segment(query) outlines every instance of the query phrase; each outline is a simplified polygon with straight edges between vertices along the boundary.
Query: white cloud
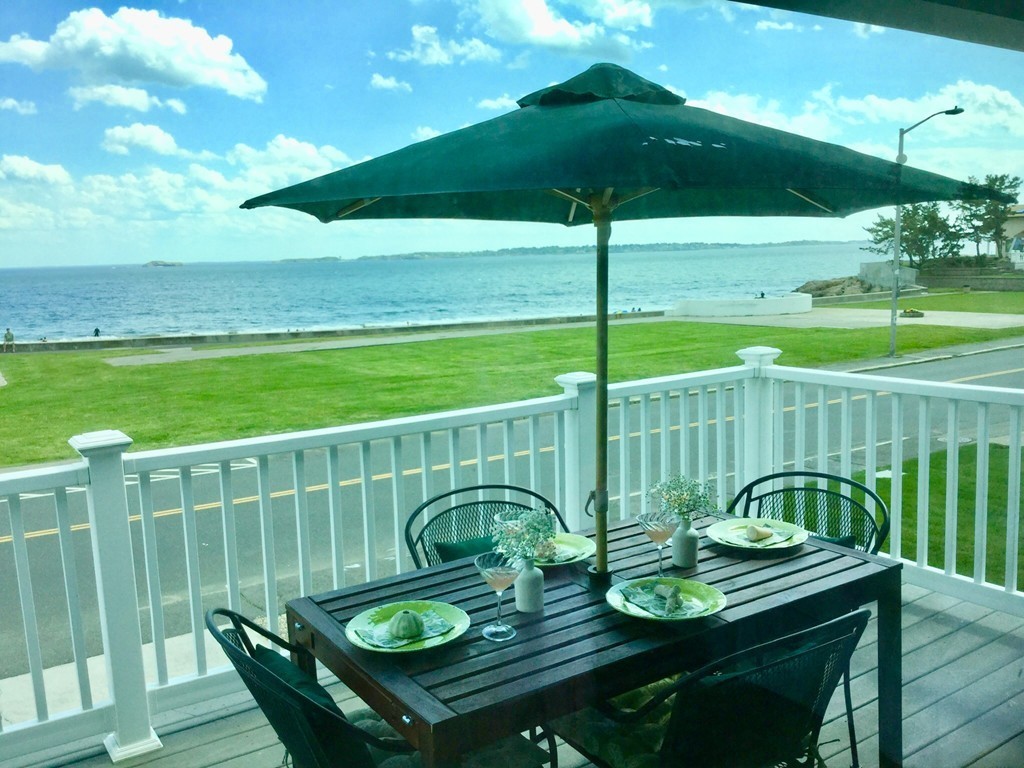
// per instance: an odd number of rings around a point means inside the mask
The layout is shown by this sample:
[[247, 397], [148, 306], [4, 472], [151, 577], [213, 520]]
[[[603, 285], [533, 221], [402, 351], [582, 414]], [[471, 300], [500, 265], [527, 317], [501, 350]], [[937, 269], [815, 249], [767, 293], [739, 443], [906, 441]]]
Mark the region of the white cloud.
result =
[[237, 144], [227, 155], [228, 162], [241, 170], [240, 181], [245, 190], [242, 197], [250, 197], [280, 187], [327, 173], [352, 164], [353, 160], [341, 150], [329, 145], [318, 146], [279, 134], [261, 149], [254, 148], [244, 144]]
[[768, 20], [760, 20], [755, 24], [755, 29], [759, 31], [791, 31], [800, 29], [792, 22], [779, 22]]
[[73, 101], [74, 109], [78, 110], [94, 102], [108, 106], [123, 107], [146, 113], [152, 108], [165, 108], [180, 114], [187, 112], [184, 103], [178, 99], [171, 99], [163, 100], [151, 95], [144, 89], [114, 85], [98, 85], [100, 86], [71, 87], [68, 92]]
[[442, 132], [428, 126], [418, 126], [411, 135], [412, 138], [417, 141], [423, 141], [441, 135]]
[[837, 130], [827, 110], [822, 110], [819, 104], [812, 102], [805, 102], [800, 113], [795, 115], [786, 114], [779, 101], [772, 99], [762, 99], [761, 95], [749, 94], [734, 94], [718, 91], [712, 91], [699, 98], [692, 97], [687, 101], [688, 105], [706, 109], [743, 120], [821, 140], [828, 140], [836, 134]]
[[394, 77], [387, 77], [383, 76], [378, 73], [373, 73], [370, 83], [371, 88], [382, 90], [402, 90], [408, 92], [412, 91], [411, 85], [403, 81], [399, 81]]
[[0, 110], [9, 110], [21, 115], [27, 115], [36, 114], [37, 110], [35, 103], [31, 101], [20, 101], [10, 97], [0, 98]]
[[[608, 35], [605, 25], [593, 19], [598, 18], [604, 20], [603, 3], [579, 2], [589, 20], [570, 20], [551, 7], [548, 0], [471, 0], [470, 5], [491, 37], [503, 42], [521, 45], [534, 45], [558, 51], [579, 52], [621, 59], [629, 56], [632, 51], [646, 47], [645, 43], [634, 41], [626, 35]], [[625, 4], [608, 2], [608, 6], [623, 7]]]
[[205, 29], [195, 26], [187, 19], [165, 17], [157, 12], [122, 7], [110, 17], [97, 7], [73, 12], [60, 22], [48, 41], [33, 40], [23, 35], [14, 35], [6, 42], [0, 42], [0, 62], [20, 63], [35, 69], [67, 69], [77, 71], [90, 84], [101, 84], [113, 81], [129, 83], [155, 83], [178, 87], [202, 86], [217, 89], [239, 98], [261, 101], [267, 84], [239, 54], [232, 52], [232, 39], [222, 35], [212, 37]]
[[103, 149], [113, 154], [124, 155], [130, 154], [132, 148], [139, 148], [151, 151], [161, 155], [186, 158], [212, 159], [216, 156], [208, 151], [192, 152], [179, 147], [173, 136], [156, 125], [135, 123], [129, 126], [117, 126], [106, 130], [104, 134]]
[[599, 19], [606, 27], [619, 29], [634, 30], [640, 27], [651, 27], [653, 19], [653, 13], [650, 3], [639, 0], [573, 0], [575, 5], [581, 8], [590, 18]]
[[939, 116], [930, 122], [927, 130], [950, 136], [978, 135], [998, 130], [1012, 136], [1024, 137], [1024, 104], [1010, 92], [994, 86], [961, 80], [916, 98], [902, 98], [890, 99], [870, 94], [859, 98], [833, 97], [830, 88], [823, 89], [814, 95], [817, 99], [843, 115], [874, 124], [891, 123], [896, 131], [900, 127], [908, 127], [931, 114], [958, 106], [964, 108], [964, 114], [956, 116]]
[[885, 31], [885, 27], [871, 24], [867, 24], [859, 22], [854, 22], [853, 27], [854, 33], [859, 37], [866, 39], [875, 34], [883, 34]]
[[457, 62], [464, 63], [468, 61], [498, 61], [502, 57], [499, 51], [481, 40], [474, 38], [460, 42], [453, 40], [445, 41], [441, 40], [434, 26], [414, 25], [412, 29], [412, 49], [387, 52], [388, 59], [402, 62], [413, 61], [423, 65], [450, 65]]
[[25, 156], [3, 155], [0, 159], [0, 179], [30, 182], [39, 182], [50, 185], [62, 185], [71, 183], [71, 176], [61, 165], [53, 164], [48, 165], [39, 163]]
[[490, 110], [511, 110], [518, 107], [517, 101], [506, 93], [499, 97], [491, 99], [483, 99], [476, 104], [478, 108]]

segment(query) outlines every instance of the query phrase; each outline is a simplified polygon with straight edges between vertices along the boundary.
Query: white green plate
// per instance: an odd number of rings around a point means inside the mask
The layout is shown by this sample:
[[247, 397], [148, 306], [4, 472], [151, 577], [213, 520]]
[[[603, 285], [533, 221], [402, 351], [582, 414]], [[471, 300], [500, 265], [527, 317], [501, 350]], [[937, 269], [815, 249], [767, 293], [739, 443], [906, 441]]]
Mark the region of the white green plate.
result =
[[[706, 529], [707, 536], [717, 543], [732, 547], [754, 550], [777, 550], [795, 547], [805, 542], [809, 535], [807, 531], [794, 524], [773, 519], [751, 518], [735, 518], [714, 523]], [[775, 532], [772, 537], [758, 541], [752, 541], [747, 538], [746, 532], [749, 525], [771, 528]]]
[[[655, 577], [636, 579], [616, 584], [611, 587], [606, 594], [606, 600], [614, 609], [630, 616], [659, 621], [677, 621], [698, 618], [716, 613], [724, 608], [727, 603], [727, 597], [716, 588], [700, 582], [685, 579], [668, 577]], [[681, 599], [690, 609], [684, 615], [672, 616], [663, 616], [655, 614], [628, 600], [623, 594], [623, 590], [629, 588], [642, 588], [652, 584], [671, 587], [679, 586]]]
[[[345, 628], [346, 637], [354, 645], [369, 650], [387, 653], [399, 653], [419, 651], [439, 646], [449, 642], [464, 634], [470, 625], [470, 619], [467, 613], [461, 609], [448, 603], [433, 601], [402, 601], [366, 610], [349, 621]], [[453, 628], [444, 634], [413, 642], [397, 648], [384, 648], [366, 642], [357, 634], [356, 630], [372, 630], [382, 625], [386, 625], [395, 614], [407, 609], [421, 614], [431, 609], [452, 624]]]
[[566, 533], [558, 533], [553, 537], [558, 553], [556, 560], [535, 560], [535, 564], [542, 567], [553, 567], [582, 561], [593, 555], [596, 551], [596, 542], [588, 537], [576, 534]]

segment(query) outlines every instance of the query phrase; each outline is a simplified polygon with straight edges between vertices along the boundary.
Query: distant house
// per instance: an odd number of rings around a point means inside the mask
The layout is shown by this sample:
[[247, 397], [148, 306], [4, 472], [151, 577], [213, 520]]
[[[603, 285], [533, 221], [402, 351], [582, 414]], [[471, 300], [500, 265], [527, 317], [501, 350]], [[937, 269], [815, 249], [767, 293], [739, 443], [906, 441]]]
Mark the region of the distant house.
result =
[[1008, 255], [1015, 268], [1019, 270], [1024, 270], [1024, 205], [1017, 204], [1010, 207], [1010, 212], [1008, 220], [1004, 225], [1004, 233], [1009, 242]]

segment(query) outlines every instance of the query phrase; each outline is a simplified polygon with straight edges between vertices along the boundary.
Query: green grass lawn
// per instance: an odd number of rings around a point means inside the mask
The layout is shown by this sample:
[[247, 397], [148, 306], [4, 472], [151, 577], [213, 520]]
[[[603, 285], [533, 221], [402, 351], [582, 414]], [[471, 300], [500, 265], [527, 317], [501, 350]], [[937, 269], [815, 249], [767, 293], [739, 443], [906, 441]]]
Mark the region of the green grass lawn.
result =
[[[1012, 314], [1024, 314], [1024, 291], [1016, 292], [993, 292], [965, 293], [951, 292], [931, 293], [926, 296], [913, 296], [901, 298], [898, 302], [900, 310], [911, 308], [922, 310], [995, 313]], [[891, 298], [880, 301], [845, 305], [844, 307], [891, 309]]]
[[[565, 372], [594, 369], [594, 333], [592, 328], [558, 328], [413, 343], [312, 352], [286, 353], [115, 368], [103, 360], [123, 352], [44, 352], [0, 356], [0, 369], [9, 384], [0, 389], [0, 466], [16, 466], [75, 457], [66, 441], [75, 434], [102, 429], [119, 429], [134, 439], [137, 450], [256, 436], [491, 404], [559, 393], [554, 377]], [[665, 322], [614, 325], [610, 328], [610, 379], [614, 382], [739, 364], [735, 351], [754, 344], [782, 348], [781, 364], [812, 367], [885, 355], [889, 329], [802, 329]], [[988, 330], [915, 326], [900, 329], [900, 350], [905, 353], [957, 344], [1021, 335], [1020, 329]]]

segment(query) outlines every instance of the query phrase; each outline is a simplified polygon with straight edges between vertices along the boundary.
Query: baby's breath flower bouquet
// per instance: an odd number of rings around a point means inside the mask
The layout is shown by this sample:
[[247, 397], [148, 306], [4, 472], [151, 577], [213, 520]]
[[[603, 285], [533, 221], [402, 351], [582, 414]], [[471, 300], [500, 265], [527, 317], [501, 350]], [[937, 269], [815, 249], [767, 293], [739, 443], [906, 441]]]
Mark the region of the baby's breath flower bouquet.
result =
[[680, 475], [676, 475], [655, 484], [648, 491], [649, 497], [652, 501], [658, 503], [663, 511], [674, 514], [683, 520], [689, 520], [696, 516], [713, 511], [715, 507], [712, 501], [712, 488], [710, 483], [703, 484], [695, 480]]
[[513, 560], [524, 560], [543, 559], [553, 554], [555, 529], [553, 512], [544, 507], [534, 509], [516, 510], [496, 515], [493, 534], [496, 545], [495, 549]]

